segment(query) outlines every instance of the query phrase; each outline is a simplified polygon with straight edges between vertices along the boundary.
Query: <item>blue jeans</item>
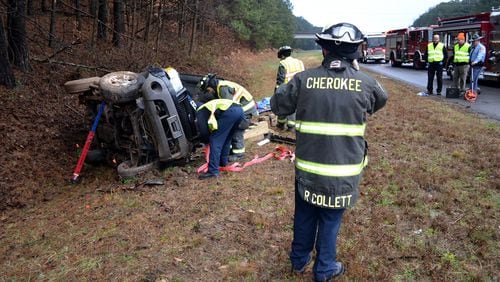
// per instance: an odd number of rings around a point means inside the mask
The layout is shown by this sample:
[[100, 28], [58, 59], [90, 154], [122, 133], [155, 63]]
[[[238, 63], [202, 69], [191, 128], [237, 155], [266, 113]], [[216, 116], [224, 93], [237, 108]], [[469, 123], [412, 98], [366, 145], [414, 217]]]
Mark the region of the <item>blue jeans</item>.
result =
[[472, 69], [473, 86], [473, 90], [477, 90], [478, 88], [478, 81], [479, 75], [482, 69], [482, 66], [473, 66]]
[[231, 140], [240, 123], [245, 118], [241, 106], [232, 106], [225, 111], [221, 111], [217, 118], [218, 129], [210, 133], [209, 139], [210, 149], [208, 169], [208, 173], [219, 175], [219, 165], [225, 166], [228, 162], [228, 157], [230, 152]]
[[304, 201], [300, 196], [297, 190], [297, 182], [296, 180], [295, 199], [294, 233], [290, 255], [291, 264], [294, 269], [300, 269], [307, 263], [311, 255], [314, 245], [316, 250], [317, 255], [313, 270], [316, 280], [324, 280], [329, 278], [339, 271], [336, 265], [336, 245], [337, 237], [340, 227], [343, 214], [346, 209], [328, 209], [315, 206]]

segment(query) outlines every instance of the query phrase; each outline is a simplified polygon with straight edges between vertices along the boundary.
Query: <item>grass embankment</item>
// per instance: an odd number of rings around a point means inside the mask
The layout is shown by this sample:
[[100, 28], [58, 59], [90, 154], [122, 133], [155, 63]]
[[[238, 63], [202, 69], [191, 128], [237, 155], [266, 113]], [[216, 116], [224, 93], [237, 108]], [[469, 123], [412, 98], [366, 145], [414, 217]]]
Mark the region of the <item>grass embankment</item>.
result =
[[[165, 179], [165, 185], [128, 190], [134, 183], [119, 184], [115, 179], [115, 172], [104, 167], [87, 168], [84, 183], [78, 186], [61, 185], [62, 193], [53, 199], [28, 208], [3, 211], [0, 217], [0, 280], [158, 280], [181, 281], [204, 280], [287, 280], [310, 281], [311, 273], [301, 278], [289, 275], [288, 253], [292, 234], [293, 196], [293, 165], [287, 161], [270, 161], [249, 168], [243, 172], [225, 174], [218, 180], [198, 181], [194, 169], [202, 163], [201, 159], [191, 166], [170, 168], [149, 176]], [[431, 98], [417, 97], [412, 87], [375, 75], [389, 93], [390, 99], [386, 107], [369, 119], [367, 138], [370, 144], [370, 164], [365, 173], [361, 189], [362, 195], [356, 207], [346, 213], [338, 242], [338, 259], [345, 263], [348, 270], [344, 280], [376, 281], [385, 280], [498, 280], [498, 270], [500, 130], [498, 124], [484, 120], [459, 108]], [[269, 52], [244, 60], [238, 65], [246, 67], [248, 74], [248, 89], [259, 97], [271, 95], [278, 60]], [[262, 147], [247, 143], [248, 156], [273, 150], [273, 144]], [[298, 54], [310, 66], [319, 65], [319, 52]]]

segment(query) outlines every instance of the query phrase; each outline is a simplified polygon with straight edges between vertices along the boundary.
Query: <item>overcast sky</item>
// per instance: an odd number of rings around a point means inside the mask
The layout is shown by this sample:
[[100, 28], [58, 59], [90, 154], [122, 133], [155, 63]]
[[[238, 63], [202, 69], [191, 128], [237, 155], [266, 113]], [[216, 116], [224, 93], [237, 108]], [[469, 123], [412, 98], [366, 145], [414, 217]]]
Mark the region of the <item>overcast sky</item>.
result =
[[438, 4], [444, 2], [450, 2], [441, 0], [291, 0], [294, 7], [293, 12], [296, 16], [301, 16], [314, 25], [321, 27], [340, 22], [349, 22], [361, 29], [363, 33], [369, 33], [386, 31], [391, 29], [407, 27], [411, 25], [419, 16]]

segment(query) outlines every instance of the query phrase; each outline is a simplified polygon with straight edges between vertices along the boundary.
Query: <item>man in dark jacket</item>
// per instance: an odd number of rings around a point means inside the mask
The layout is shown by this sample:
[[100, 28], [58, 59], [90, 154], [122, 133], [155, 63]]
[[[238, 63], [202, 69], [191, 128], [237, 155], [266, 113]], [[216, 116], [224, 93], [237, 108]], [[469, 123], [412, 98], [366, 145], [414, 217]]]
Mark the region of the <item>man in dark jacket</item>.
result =
[[344, 273], [344, 265], [336, 260], [336, 242], [343, 214], [346, 208], [354, 206], [359, 194], [358, 188], [363, 170], [367, 163], [367, 144], [364, 138], [367, 115], [375, 112], [385, 105], [387, 98], [386, 92], [377, 81], [355, 67], [358, 46], [363, 42], [364, 36], [353, 24], [341, 23], [332, 26], [317, 35], [317, 43], [322, 46], [324, 59], [321, 66], [298, 73], [285, 87], [279, 88], [271, 100], [272, 111], [278, 115], [287, 115], [296, 111], [296, 158], [294, 232], [290, 255], [293, 273], [302, 273], [312, 260], [311, 253], [315, 245], [317, 255], [314, 264], [313, 271], [316, 281], [328, 281]]

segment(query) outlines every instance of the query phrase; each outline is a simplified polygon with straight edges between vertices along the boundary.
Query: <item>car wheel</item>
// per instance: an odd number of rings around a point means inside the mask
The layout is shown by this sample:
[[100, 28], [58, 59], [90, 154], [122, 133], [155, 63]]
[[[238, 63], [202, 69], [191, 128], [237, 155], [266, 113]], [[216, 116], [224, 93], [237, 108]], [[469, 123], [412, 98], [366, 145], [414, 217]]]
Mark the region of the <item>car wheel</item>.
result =
[[121, 71], [117, 72], [113, 72], [105, 75], [99, 81], [99, 85], [100, 91], [104, 98], [113, 103], [124, 103], [135, 100], [139, 95], [139, 91], [141, 87], [145, 80], [144, 76], [140, 74], [132, 72], [126, 71]]
[[91, 89], [91, 86], [95, 86], [96, 88], [99, 83], [100, 79], [100, 77], [89, 77], [91, 78], [86, 78], [82, 79], [69, 81], [64, 84], [65, 91], [71, 94], [75, 94], [85, 92]]
[[117, 168], [117, 172], [120, 177], [124, 178], [133, 177], [139, 174], [144, 173], [151, 170], [156, 166], [156, 162], [147, 163], [147, 164], [139, 166], [135, 166], [130, 162], [132, 161], [128, 160], [119, 164]]

